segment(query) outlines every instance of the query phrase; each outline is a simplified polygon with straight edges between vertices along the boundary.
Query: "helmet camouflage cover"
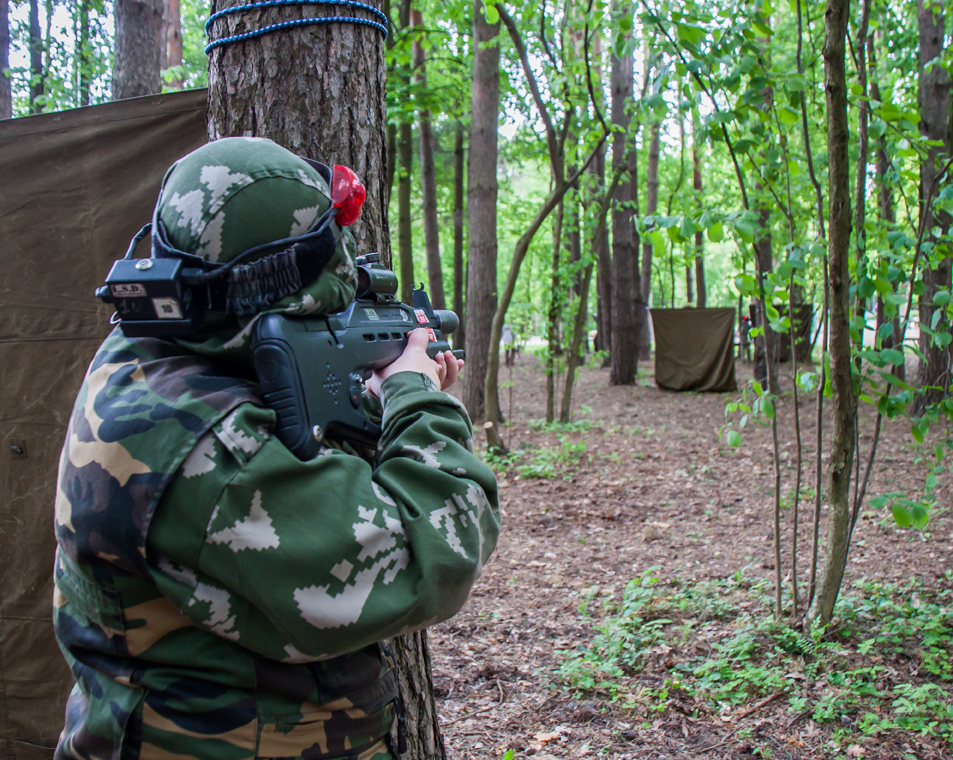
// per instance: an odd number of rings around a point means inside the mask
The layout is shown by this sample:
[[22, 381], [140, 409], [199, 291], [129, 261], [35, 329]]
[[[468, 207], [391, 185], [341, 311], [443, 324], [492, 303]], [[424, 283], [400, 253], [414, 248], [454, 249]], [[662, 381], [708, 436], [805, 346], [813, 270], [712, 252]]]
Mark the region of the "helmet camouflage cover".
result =
[[[203, 146], [174, 163], [163, 180], [157, 210], [157, 218], [165, 228], [169, 243], [181, 250], [198, 255], [212, 263], [225, 264], [251, 247], [307, 233], [331, 204], [328, 183], [318, 170], [296, 155], [267, 139], [246, 137], [221, 138]], [[296, 314], [327, 313], [341, 310], [353, 298], [356, 281], [353, 257], [355, 246], [349, 231], [338, 230], [337, 247], [323, 274], [297, 291], [274, 302], [267, 310]], [[276, 248], [261, 255], [277, 253]]]

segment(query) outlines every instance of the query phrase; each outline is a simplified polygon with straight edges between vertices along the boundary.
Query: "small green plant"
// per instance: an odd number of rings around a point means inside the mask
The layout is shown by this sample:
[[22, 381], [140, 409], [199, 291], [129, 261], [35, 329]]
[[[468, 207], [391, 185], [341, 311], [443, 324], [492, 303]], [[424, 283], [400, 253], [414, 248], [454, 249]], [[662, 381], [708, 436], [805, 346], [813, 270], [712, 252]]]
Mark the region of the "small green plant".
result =
[[[595, 632], [589, 645], [560, 653], [559, 679], [578, 692], [597, 692], [631, 709], [664, 713], [676, 692], [710, 704], [708, 710], [743, 709], [744, 705], [776, 694], [787, 700], [789, 712], [833, 725], [835, 743], [896, 730], [953, 741], [953, 589], [928, 592], [912, 582], [902, 586], [860, 580], [838, 603], [835, 629], [802, 632], [772, 620], [772, 601], [765, 581], [752, 581], [741, 571], [723, 580], [692, 583], [675, 580], [663, 582], [656, 567], [629, 581], [621, 595], [605, 599], [602, 619], [593, 613], [591, 596], [584, 606]], [[660, 689], [657, 674], [661, 653], [666, 653], [664, 686]]]

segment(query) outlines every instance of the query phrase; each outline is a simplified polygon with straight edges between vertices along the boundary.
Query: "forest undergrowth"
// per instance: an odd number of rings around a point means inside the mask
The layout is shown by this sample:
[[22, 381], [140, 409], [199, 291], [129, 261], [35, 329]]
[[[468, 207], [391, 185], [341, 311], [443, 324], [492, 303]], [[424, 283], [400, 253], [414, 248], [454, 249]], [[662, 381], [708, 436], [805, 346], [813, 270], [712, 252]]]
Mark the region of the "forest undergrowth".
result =
[[[638, 387], [608, 387], [608, 369], [585, 368], [579, 381], [574, 421], [566, 425], [544, 425], [544, 376], [534, 356], [522, 355], [501, 395], [508, 456], [487, 455], [500, 480], [504, 527], [498, 550], [460, 615], [431, 630], [435, 685], [449, 757], [456, 759], [649, 758], [953, 758], [953, 514], [949, 473], [938, 478], [932, 523], [922, 532], [898, 529], [886, 507], [863, 509], [834, 623], [827, 631], [808, 631], [791, 620], [791, 551], [784, 555], [786, 618], [774, 622], [773, 470], [769, 429], [750, 430], [737, 450], [718, 438], [726, 403], [738, 394], [675, 394], [656, 389], [650, 363], [643, 363]], [[868, 495], [899, 491], [916, 495], [926, 475], [926, 452], [939, 428], [919, 444], [903, 424], [885, 424]], [[794, 465], [793, 401], [788, 393], [780, 401], [784, 544], [790, 547]], [[807, 494], [802, 496], [799, 546], [810, 547], [813, 452], [803, 452]], [[796, 560], [801, 611], [804, 607], [810, 558], [808, 548]], [[801, 398], [803, 440], [813, 440], [814, 400]], [[862, 420], [860, 446], [869, 447], [873, 418]], [[750, 378], [750, 366], [739, 365], [739, 384]]]

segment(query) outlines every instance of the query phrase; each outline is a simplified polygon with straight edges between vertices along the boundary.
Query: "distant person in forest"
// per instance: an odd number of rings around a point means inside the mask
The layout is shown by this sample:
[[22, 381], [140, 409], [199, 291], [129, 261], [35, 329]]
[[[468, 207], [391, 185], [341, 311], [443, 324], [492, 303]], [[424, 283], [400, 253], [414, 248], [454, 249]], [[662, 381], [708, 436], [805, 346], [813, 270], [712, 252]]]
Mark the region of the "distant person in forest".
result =
[[517, 351], [517, 338], [509, 324], [504, 324], [501, 338], [504, 351], [504, 362], [506, 367], [512, 367], [514, 364], [515, 355]]
[[750, 350], [751, 341], [750, 336], [751, 324], [749, 315], [743, 315], [741, 319], [739, 330], [740, 350], [740, 359], [742, 356], [745, 363], [750, 363], [751, 359]]
[[[367, 380], [365, 399], [382, 413], [382, 435], [375, 451], [363, 452], [333, 439], [313, 460], [301, 461], [277, 438], [275, 412], [265, 406], [252, 363], [249, 332], [262, 312], [302, 315], [338, 312], [352, 301], [357, 283], [354, 238], [334, 220], [328, 184], [331, 171], [261, 138], [224, 138], [202, 147], [175, 163], [164, 179], [151, 230], [153, 259], [142, 260], [136, 269], [158, 269], [157, 261], [174, 259], [210, 274], [209, 311], [188, 338], [128, 338], [117, 326], [95, 354], [75, 404], [60, 462], [55, 507], [56, 539], [54, 622], [59, 644], [76, 678], [55, 760], [307, 758], [311, 760], [396, 760], [400, 741], [392, 747], [392, 725], [403, 726], [393, 661], [381, 641], [443, 621], [458, 612], [496, 544], [499, 527], [498, 489], [492, 471], [473, 454], [472, 426], [463, 404], [445, 391], [463, 364], [449, 352], [429, 359], [425, 330], [412, 330], [402, 356]], [[222, 267], [247, 252], [240, 268], [226, 269], [227, 285], [215, 280]]]

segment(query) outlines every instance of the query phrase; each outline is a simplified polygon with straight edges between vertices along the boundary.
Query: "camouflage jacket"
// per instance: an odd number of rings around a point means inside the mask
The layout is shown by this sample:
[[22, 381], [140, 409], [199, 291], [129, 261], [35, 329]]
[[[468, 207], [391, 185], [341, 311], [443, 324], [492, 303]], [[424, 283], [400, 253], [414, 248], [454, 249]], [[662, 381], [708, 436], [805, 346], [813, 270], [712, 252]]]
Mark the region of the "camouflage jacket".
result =
[[400, 372], [383, 383], [383, 433], [374, 463], [330, 448], [313, 461], [299, 462], [273, 435], [275, 414], [259, 405], [255, 383], [222, 373], [221, 366], [163, 340], [126, 340], [118, 330], [107, 339], [92, 362], [74, 408], [60, 464], [56, 504], [57, 559], [54, 616], [58, 639], [76, 678], [57, 752], [57, 759], [214, 758], [340, 758], [374, 760], [392, 757], [384, 742], [394, 717], [395, 683], [377, 641], [445, 620], [460, 608], [495, 544], [500, 523], [494, 475], [472, 453], [470, 422], [461, 404], [421, 374]]

